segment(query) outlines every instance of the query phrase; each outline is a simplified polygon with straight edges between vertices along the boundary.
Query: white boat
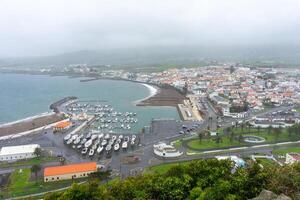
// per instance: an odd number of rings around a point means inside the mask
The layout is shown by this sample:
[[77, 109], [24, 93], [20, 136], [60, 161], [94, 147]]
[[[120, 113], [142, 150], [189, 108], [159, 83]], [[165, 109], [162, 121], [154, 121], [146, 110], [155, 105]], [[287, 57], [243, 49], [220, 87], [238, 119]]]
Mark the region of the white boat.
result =
[[106, 142], [108, 141], [104, 139], [103, 141], [102, 139], [101, 146], [103, 146], [107, 145], [108, 142]]
[[123, 140], [121, 139], [123, 139], [123, 135], [119, 135], [119, 139]]
[[104, 149], [103, 146], [99, 146], [97, 149], [97, 153], [100, 154], [103, 150]]
[[106, 147], [106, 151], [110, 151], [112, 146], [111, 145], [107, 145]]
[[77, 138], [74, 142], [75, 145], [80, 143], [81, 139], [82, 138], [78, 137]]
[[81, 149], [82, 147], [82, 145], [80, 143], [78, 146], [77, 144], [77, 149]]
[[98, 139], [99, 139], [103, 138], [104, 134], [102, 133], [98, 135]]
[[68, 141], [72, 136], [71, 134], [67, 134], [64, 138], [64, 141]]
[[86, 136], [86, 139], [90, 139], [92, 134], [90, 133], [89, 132]]
[[135, 144], [135, 140], [131, 140], [131, 145], [134, 145]]
[[83, 138], [80, 143], [80, 144], [84, 144], [87, 140], [86, 138]]
[[121, 139], [117, 139], [117, 141], [116, 142], [120, 144], [121, 143]]
[[73, 141], [71, 138], [67, 141], [67, 145], [70, 145]]
[[125, 142], [128, 142], [129, 141], [129, 137], [127, 136], [125, 136], [124, 139]]
[[86, 154], [88, 150], [88, 148], [84, 147], [86, 148], [83, 148], [81, 152], [82, 154]]
[[96, 150], [98, 145], [99, 144], [94, 144], [91, 148], [91, 149]]
[[90, 149], [89, 154], [89, 156], [93, 156], [94, 154], [94, 149]]
[[128, 143], [127, 142], [123, 142], [122, 144], [122, 148], [125, 149], [128, 147]]
[[91, 139], [87, 141], [84, 146], [87, 148], [89, 148], [92, 144], [93, 141]]
[[112, 138], [112, 140], [116, 140], [117, 136], [115, 135], [113, 135]]
[[108, 135], [107, 133], [104, 137], [104, 139], [108, 140], [110, 137], [109, 133]]
[[132, 135], [132, 139], [136, 139], [136, 135]]
[[98, 136], [97, 134], [93, 134], [91, 137], [92, 140], [94, 140], [99, 137]]
[[119, 150], [120, 146], [117, 142], [114, 146], [114, 150], [117, 151]]
[[75, 141], [77, 139], [78, 135], [74, 135], [71, 137], [72, 141]]

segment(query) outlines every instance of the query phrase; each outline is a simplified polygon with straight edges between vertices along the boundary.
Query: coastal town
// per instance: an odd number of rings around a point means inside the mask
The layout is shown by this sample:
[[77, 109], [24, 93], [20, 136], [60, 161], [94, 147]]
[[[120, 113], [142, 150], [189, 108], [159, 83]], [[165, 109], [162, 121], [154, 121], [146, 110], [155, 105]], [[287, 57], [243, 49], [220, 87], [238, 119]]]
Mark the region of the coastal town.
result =
[[[129, 81], [141, 84], [148, 89], [150, 94], [147, 98], [134, 102], [136, 106], [168, 106], [176, 108], [181, 119], [155, 119], [138, 130], [134, 128], [139, 120], [139, 115], [131, 111], [121, 112], [114, 108], [107, 102], [82, 100], [76, 96], [64, 97], [50, 105], [51, 112], [45, 113], [18, 121], [0, 125], [0, 182], [4, 189], [8, 186], [12, 176], [25, 176], [34, 173], [41, 187], [35, 189], [40, 192], [14, 191], [5, 191], [3, 197], [32, 196], [40, 196], [63, 187], [68, 187], [74, 181], [80, 183], [86, 181], [89, 177], [98, 172], [110, 172], [109, 179], [135, 176], [158, 166], [169, 165], [175, 162], [188, 161], [198, 159], [214, 158], [218, 160], [228, 159], [234, 163], [233, 169], [246, 168], [251, 162], [258, 162], [262, 168], [270, 165], [283, 166], [300, 161], [300, 109], [300, 70], [287, 68], [252, 67], [239, 64], [225, 63], [224, 64], [189, 68], [172, 68], [157, 72], [135, 72], [111, 69], [98, 71], [95, 67], [90, 67], [86, 65], [72, 65], [61, 68], [45, 68], [22, 70], [10, 68], [0, 68], [1, 73], [20, 73], [44, 75], [66, 75], [72, 77], [78, 77], [81, 82], [109, 79], [117, 81]], [[57, 185], [50, 184], [58, 181]]]

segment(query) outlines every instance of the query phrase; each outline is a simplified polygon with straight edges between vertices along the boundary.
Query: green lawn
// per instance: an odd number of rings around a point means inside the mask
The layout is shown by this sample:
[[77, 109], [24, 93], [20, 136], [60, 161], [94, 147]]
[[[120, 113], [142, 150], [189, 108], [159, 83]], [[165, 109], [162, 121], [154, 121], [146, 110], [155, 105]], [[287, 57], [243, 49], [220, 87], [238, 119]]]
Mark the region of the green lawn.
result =
[[181, 147], [182, 143], [182, 141], [180, 140], [175, 140], [177, 141], [173, 141], [172, 143], [175, 148], [179, 149]]
[[300, 153], [300, 147], [288, 147], [290, 148], [277, 149], [273, 150], [273, 153], [279, 155], [285, 155], [286, 153], [295, 152]]
[[39, 158], [34, 158], [23, 160], [18, 161], [10, 163], [4, 162], [0, 162], [0, 168], [12, 167], [25, 166], [32, 166], [30, 165], [45, 163], [45, 162], [58, 161], [58, 158], [56, 157], [41, 157]]
[[222, 148], [227, 147], [240, 145], [239, 141], [233, 140], [231, 143], [230, 140], [228, 137], [222, 137], [222, 141], [218, 144], [213, 140], [211, 139], [202, 139], [201, 143], [199, 139], [194, 139], [187, 142], [187, 146], [194, 149], [201, 150], [217, 148]]
[[282, 131], [278, 136], [278, 138], [276, 138], [276, 136], [272, 131], [269, 133], [268, 134], [268, 129], [260, 129], [260, 131], [259, 132], [257, 128], [252, 128], [249, 130], [248, 128], [244, 128], [243, 132], [241, 128], [235, 128], [234, 127], [233, 132], [237, 135], [241, 133], [244, 135], [253, 135], [265, 138], [267, 142], [285, 141], [293, 140], [298, 139], [300, 138], [298, 136], [298, 138], [294, 135], [293, 134], [290, 138], [287, 131], [285, 130], [287, 129], [282, 129]]
[[300, 113], [300, 107], [295, 110]]
[[[234, 138], [238, 137], [238, 135], [242, 134], [243, 136], [252, 135], [262, 137], [266, 140], [267, 143], [286, 141], [291, 141], [295, 140], [300, 139], [300, 136], [295, 136], [293, 133], [293, 135], [289, 137], [289, 135], [286, 129], [282, 129], [282, 131], [277, 137], [272, 131], [268, 134], [268, 129], [260, 129], [259, 132], [257, 128], [250, 128], [246, 127], [242, 130], [241, 128], [233, 128], [232, 130], [234, 133]], [[241, 142], [243, 143], [238, 142], [235, 138], [234, 140], [230, 142], [230, 140], [228, 136], [224, 136], [222, 131], [221, 133], [220, 131], [220, 136], [223, 140], [218, 144], [212, 139], [204, 139], [200, 142], [199, 138], [197, 138], [187, 141], [187, 145], [190, 149], [199, 150], [215, 149], [236, 146], [242, 146], [246, 144], [246, 143]], [[176, 141], [174, 145], [179, 145], [180, 143]]]
[[10, 175], [10, 181], [8, 187], [4, 189], [1, 195], [6, 198], [11, 197], [22, 196], [31, 194], [38, 193], [51, 190], [69, 186], [70, 185], [74, 182], [80, 182], [86, 179], [81, 179], [69, 180], [54, 182], [44, 183], [43, 180], [37, 180], [37, 182], [33, 181], [30, 181], [31, 172], [29, 168], [26, 168], [28, 169], [16, 170]]

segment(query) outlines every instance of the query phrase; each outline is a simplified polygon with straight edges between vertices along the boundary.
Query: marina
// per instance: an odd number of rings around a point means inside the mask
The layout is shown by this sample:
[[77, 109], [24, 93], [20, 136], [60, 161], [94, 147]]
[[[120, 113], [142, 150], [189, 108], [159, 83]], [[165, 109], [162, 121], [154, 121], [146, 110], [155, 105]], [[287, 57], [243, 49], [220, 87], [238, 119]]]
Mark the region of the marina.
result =
[[118, 153], [120, 149], [126, 152], [128, 148], [132, 149], [139, 143], [138, 136], [131, 132], [131, 127], [134, 127], [138, 121], [137, 113], [128, 111], [124, 112], [120, 112], [116, 110], [110, 105], [106, 101], [96, 100], [80, 101], [73, 98], [72, 101], [66, 102], [56, 108], [57, 110], [62, 109], [69, 117], [73, 124], [80, 124], [73, 131], [69, 131], [63, 138], [65, 145], [77, 152], [83, 157], [87, 156], [91, 158], [96, 157], [100, 158], [104, 153], [104, 158], [112, 157], [113, 152]]

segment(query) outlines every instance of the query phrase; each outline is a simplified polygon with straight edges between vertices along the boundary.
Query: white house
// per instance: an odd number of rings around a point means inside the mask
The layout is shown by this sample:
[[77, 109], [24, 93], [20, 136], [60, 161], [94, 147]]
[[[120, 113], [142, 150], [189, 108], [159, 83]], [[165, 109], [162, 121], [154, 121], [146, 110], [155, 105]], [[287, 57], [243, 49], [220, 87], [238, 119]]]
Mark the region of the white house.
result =
[[292, 164], [298, 162], [300, 162], [300, 154], [298, 153], [287, 153], [286, 156], [286, 164]]
[[2, 147], [0, 151], [0, 161], [16, 161], [16, 160], [32, 158], [36, 157], [36, 154], [35, 156], [34, 152], [36, 148], [40, 148], [40, 145], [36, 144], [31, 144], [27, 145], [13, 146]]

